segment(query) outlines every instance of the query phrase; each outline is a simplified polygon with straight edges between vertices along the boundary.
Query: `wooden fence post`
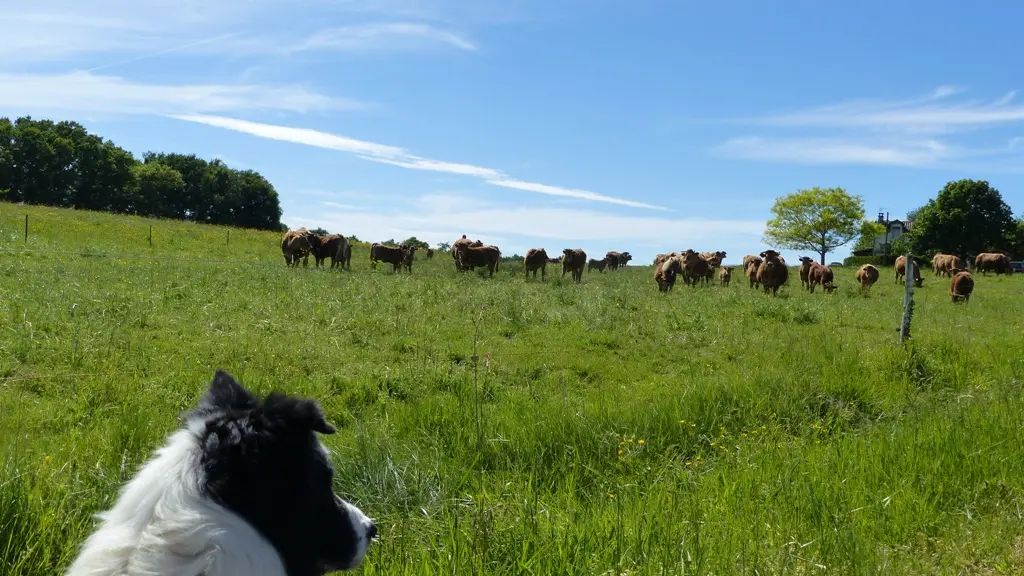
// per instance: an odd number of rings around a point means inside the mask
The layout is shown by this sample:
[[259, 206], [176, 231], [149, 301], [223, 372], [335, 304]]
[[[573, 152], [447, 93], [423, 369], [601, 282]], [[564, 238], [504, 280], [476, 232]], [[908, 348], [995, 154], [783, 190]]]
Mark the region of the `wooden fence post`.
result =
[[230, 243], [230, 230], [227, 230], [227, 244], [229, 247]]
[[24, 241], [26, 245], [27, 245], [29, 234], [29, 216], [27, 213], [25, 216], [25, 224]]
[[149, 235], [148, 240], [150, 249], [152, 246], [152, 225], [150, 225], [149, 228]]

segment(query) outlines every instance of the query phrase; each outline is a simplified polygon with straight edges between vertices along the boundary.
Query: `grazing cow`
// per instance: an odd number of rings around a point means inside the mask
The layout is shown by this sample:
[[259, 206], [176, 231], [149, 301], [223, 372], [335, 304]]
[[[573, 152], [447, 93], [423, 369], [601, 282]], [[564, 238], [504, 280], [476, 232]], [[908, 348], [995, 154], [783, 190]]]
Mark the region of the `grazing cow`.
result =
[[588, 261], [587, 270], [589, 272], [596, 268], [599, 272], [603, 272], [607, 265], [610, 269], [614, 269], [614, 264], [615, 260], [612, 260], [607, 257], [605, 259], [599, 260], [595, 259], [591, 259]]
[[428, 260], [433, 258], [435, 251], [433, 248], [427, 248], [426, 251], [426, 257]]
[[976, 256], [975, 261], [975, 269], [985, 275], [990, 271], [994, 271], [997, 275], [1002, 274], [1013, 274], [1010, 257], [1004, 253], [981, 253]]
[[967, 270], [959, 269], [952, 270], [952, 276], [950, 286], [950, 293], [953, 303], [968, 302], [974, 287], [974, 281], [972, 275]]
[[868, 289], [878, 280], [880, 275], [877, 268], [870, 264], [864, 264], [856, 272], [855, 277], [862, 289]]
[[320, 238], [319, 246], [314, 251], [315, 264], [317, 267], [321, 266], [326, 258], [330, 257], [332, 269], [341, 265], [344, 269], [345, 256], [350, 250], [348, 241], [343, 235], [337, 234], [329, 234]]
[[303, 260], [303, 266], [308, 266], [308, 260], [309, 254], [314, 252], [319, 247], [320, 237], [313, 233], [304, 227], [295, 230], [291, 230], [286, 232], [282, 240], [281, 247], [287, 266], [297, 266], [299, 258]]
[[799, 257], [800, 265], [799, 274], [802, 288], [809, 288], [809, 274], [811, 267], [814, 263], [813, 259], [809, 257], [804, 257]]
[[722, 266], [719, 273], [720, 278], [721, 286], [726, 287], [730, 285], [731, 280], [732, 266]]
[[[614, 251], [608, 251], [603, 261], [607, 266], [611, 270], [617, 270], [619, 266], [621, 261], [622, 253]], [[598, 262], [598, 260], [591, 259], [590, 262]], [[589, 265], [588, 270], [589, 272]]]
[[[905, 255], [901, 255], [896, 259], [894, 267], [895, 269], [895, 282], [899, 283], [904, 280], [906, 273], [906, 259]], [[919, 287], [923, 287], [923, 279], [920, 272], [920, 267], [916, 262], [912, 262], [913, 276], [915, 286]]]
[[618, 262], [618, 267], [627, 267], [628, 262], [632, 260], [632, 255], [628, 252], [622, 252], [619, 257]]
[[742, 263], [745, 275], [748, 279], [750, 288], [754, 288], [759, 286], [759, 283], [757, 279], [757, 271], [763, 260], [759, 256], [751, 255], [746, 255], [743, 259]]
[[767, 250], [759, 254], [763, 260], [757, 270], [757, 281], [762, 287], [765, 293], [771, 292], [773, 296], [777, 294], [778, 288], [783, 285], [788, 281], [788, 269], [784, 260], [779, 253], [773, 250]]
[[563, 250], [562, 266], [563, 270], [563, 278], [566, 272], [572, 271], [572, 280], [576, 282], [581, 282], [584, 270], [587, 260], [586, 253], [581, 249], [571, 249], [567, 248]]
[[949, 254], [943, 254], [939, 253], [934, 256], [932, 261], [933, 273], [937, 276], [945, 276], [952, 277], [954, 269], [961, 269], [965, 268], [962, 260], [957, 256]]
[[497, 246], [489, 245], [481, 245], [477, 246], [472, 244], [463, 248], [460, 252], [458, 264], [462, 270], [473, 270], [477, 267], [487, 267], [490, 278], [498, 267], [501, 255], [500, 250]]
[[343, 259], [342, 262], [346, 270], [351, 270], [352, 246], [352, 242], [347, 242], [343, 255]]
[[525, 272], [527, 276], [532, 272], [535, 279], [538, 268], [541, 272], [542, 280], [546, 274], [546, 267], [550, 260], [544, 248], [533, 248], [528, 250], [524, 260], [524, 264]]
[[695, 287], [699, 281], [707, 281], [710, 267], [707, 261], [699, 254], [688, 248], [681, 257], [682, 261], [684, 281], [689, 285]]
[[412, 269], [412, 265], [414, 260], [414, 255], [418, 247], [412, 246], [407, 246], [403, 257], [403, 264], [408, 272], [411, 273]]
[[655, 270], [654, 280], [658, 284], [659, 290], [663, 292], [670, 291], [673, 287], [678, 276], [684, 273], [682, 257], [678, 256], [673, 256], [663, 260], [661, 264]]
[[452, 243], [451, 254], [455, 263], [457, 271], [463, 271], [468, 269], [462, 267], [460, 256], [463, 250], [469, 247], [474, 246], [478, 247], [483, 246], [482, 241], [478, 240], [474, 241], [470, 241], [464, 233], [461, 238]]
[[821, 285], [826, 293], [831, 293], [835, 288], [833, 272], [830, 267], [819, 264], [812, 261], [807, 274], [807, 287], [810, 293], [813, 293], [817, 285]]
[[718, 251], [714, 252], [706, 252], [700, 253], [700, 256], [706, 260], [712, 268], [718, 268], [722, 263], [727, 255], [726, 251]]
[[402, 265], [405, 264], [406, 258], [410, 251], [408, 246], [404, 244], [398, 247], [389, 246], [373, 243], [370, 250], [371, 269], [376, 269], [377, 262], [381, 261], [392, 264], [394, 273], [399, 272]]

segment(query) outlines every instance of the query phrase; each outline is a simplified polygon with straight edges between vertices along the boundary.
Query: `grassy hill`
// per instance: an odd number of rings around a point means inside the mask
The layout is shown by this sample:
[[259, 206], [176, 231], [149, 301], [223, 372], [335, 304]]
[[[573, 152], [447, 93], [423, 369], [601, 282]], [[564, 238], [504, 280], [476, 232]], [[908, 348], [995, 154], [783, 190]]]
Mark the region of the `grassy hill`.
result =
[[[448, 254], [417, 262], [412, 275], [369, 270], [365, 246], [356, 247], [351, 272], [285, 268], [277, 235], [223, 228], [0, 203], [0, 474], [0, 572], [14, 576], [54, 573], [67, 564], [92, 525], [90, 515], [111, 503], [117, 489], [175, 426], [180, 412], [192, 406], [219, 366], [262, 393], [280, 389], [317, 398], [340, 433], [324, 439], [336, 452], [337, 491], [377, 518], [381, 536], [368, 555], [365, 574], [489, 573], [494, 574], [812, 574], [1020, 573], [1024, 566], [1024, 397], [1024, 277], [979, 277], [970, 305], [952, 306], [946, 282], [927, 275], [917, 298], [912, 344], [896, 344], [902, 294], [889, 269], [868, 295], [854, 289], [853, 269], [837, 269], [838, 294], [801, 292], [797, 279], [772, 299], [743, 283], [658, 293], [648, 267], [584, 276], [584, 283], [526, 281], [509, 265], [492, 279], [455, 272]], [[30, 239], [24, 244], [24, 215], [29, 213]]]

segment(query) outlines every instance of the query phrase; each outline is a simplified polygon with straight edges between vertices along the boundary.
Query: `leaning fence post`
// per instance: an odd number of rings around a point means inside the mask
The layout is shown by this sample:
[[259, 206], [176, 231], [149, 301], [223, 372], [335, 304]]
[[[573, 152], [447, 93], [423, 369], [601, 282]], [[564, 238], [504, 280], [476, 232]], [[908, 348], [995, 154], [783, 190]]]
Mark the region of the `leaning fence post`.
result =
[[150, 225], [149, 228], [149, 238], [148, 236], [149, 246], [151, 249], [152, 245], [152, 225]]
[[24, 241], [26, 245], [27, 245], [29, 234], [29, 216], [27, 213], [25, 216], [25, 222]]
[[900, 330], [899, 342], [903, 343], [910, 338], [910, 330], [914, 304], [913, 297], [914, 271], [918, 269], [917, 265], [912, 256], [909, 252], [905, 257], [906, 259], [904, 280], [905, 278], [905, 294], [903, 315]]

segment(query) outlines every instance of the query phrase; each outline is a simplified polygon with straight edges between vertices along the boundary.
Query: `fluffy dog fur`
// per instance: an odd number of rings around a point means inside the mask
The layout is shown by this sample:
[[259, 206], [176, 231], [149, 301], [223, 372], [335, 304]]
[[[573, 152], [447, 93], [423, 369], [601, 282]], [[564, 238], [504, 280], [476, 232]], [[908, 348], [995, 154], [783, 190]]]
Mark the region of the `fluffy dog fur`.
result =
[[86, 541], [67, 574], [73, 576], [318, 576], [333, 570], [351, 569], [360, 565], [377, 528], [357, 507], [338, 498], [331, 489], [333, 471], [328, 455], [315, 432], [327, 434], [335, 432], [314, 401], [275, 393], [260, 401], [225, 372], [218, 370], [206, 395], [186, 418], [184, 428], [172, 434], [166, 443], [121, 491], [113, 508], [99, 515], [101, 525]]

